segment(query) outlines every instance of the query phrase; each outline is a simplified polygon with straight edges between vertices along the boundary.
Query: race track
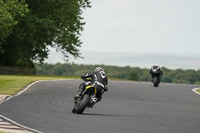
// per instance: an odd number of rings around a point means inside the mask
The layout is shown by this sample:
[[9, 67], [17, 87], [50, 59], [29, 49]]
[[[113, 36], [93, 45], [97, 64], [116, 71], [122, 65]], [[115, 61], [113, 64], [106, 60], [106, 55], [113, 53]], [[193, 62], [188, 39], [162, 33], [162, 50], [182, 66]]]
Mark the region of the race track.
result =
[[82, 115], [73, 114], [71, 111], [73, 107], [73, 97], [75, 94], [79, 85], [82, 81], [80, 80], [61, 80], [57, 81], [45, 81], [34, 84], [27, 90], [18, 96], [14, 97], [7, 101], [0, 104], [0, 114], [13, 120], [23, 125], [45, 133], [200, 133], [200, 96], [193, 92], [192, 89], [200, 86], [195, 85], [173, 84], [167, 84], [161, 83], [158, 88], [153, 87], [152, 83], [146, 83], [119, 81], [109, 81], [109, 91], [103, 95], [102, 101], [98, 103], [91, 109], [86, 109]]

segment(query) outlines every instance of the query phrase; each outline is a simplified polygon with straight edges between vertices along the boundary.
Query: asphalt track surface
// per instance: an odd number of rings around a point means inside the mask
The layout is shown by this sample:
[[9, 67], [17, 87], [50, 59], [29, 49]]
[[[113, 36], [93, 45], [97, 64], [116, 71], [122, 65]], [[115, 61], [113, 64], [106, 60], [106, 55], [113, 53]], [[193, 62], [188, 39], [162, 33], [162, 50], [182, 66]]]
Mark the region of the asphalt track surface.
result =
[[58, 81], [45, 81], [34, 84], [27, 90], [18, 96], [14, 97], [7, 101], [0, 104], [0, 114], [9, 118], [23, 125], [45, 133], [121, 133], [200, 133], [200, 96], [192, 91], [193, 88], [200, 87], [196, 85], [172, 84], [167, 84], [161, 83], [158, 88], [153, 87], [152, 83], [127, 82], [123, 81], [109, 81], [109, 91], [103, 95], [103, 99], [92, 108], [86, 109], [82, 115], [74, 114], [71, 111], [73, 107], [73, 97], [75, 94], [79, 85], [82, 81], [80, 80], [62, 80]]

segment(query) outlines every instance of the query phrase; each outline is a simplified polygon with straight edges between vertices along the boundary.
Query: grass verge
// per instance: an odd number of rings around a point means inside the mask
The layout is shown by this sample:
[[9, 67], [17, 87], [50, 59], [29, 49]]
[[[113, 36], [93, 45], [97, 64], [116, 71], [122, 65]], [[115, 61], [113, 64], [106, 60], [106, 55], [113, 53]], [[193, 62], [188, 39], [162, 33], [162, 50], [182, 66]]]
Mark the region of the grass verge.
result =
[[195, 90], [199, 93], [200, 93], [200, 89]]
[[38, 76], [18, 76], [4, 75], [0, 75], [0, 95], [12, 95], [16, 93], [29, 84], [36, 81], [41, 80], [47, 80], [64, 79], [70, 79], [66, 77], [54, 77]]

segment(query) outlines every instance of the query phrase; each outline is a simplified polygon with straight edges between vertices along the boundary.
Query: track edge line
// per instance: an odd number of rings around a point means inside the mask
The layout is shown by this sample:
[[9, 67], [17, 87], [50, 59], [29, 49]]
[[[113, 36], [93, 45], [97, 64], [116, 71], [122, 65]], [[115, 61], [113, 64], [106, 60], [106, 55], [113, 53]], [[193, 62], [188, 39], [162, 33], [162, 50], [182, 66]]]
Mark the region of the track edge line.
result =
[[200, 93], [196, 91], [198, 90], [196, 89], [200, 89], [200, 88], [195, 88], [193, 89], [192, 90], [192, 91], [199, 95], [200, 95]]

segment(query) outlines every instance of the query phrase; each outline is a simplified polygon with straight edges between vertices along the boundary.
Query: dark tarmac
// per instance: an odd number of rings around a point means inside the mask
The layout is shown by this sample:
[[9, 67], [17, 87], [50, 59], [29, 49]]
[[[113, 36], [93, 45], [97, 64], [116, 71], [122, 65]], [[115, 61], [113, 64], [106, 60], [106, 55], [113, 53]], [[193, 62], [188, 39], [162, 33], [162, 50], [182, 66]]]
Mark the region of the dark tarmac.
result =
[[0, 104], [0, 114], [22, 125], [46, 133], [113, 133], [200, 133], [200, 96], [191, 90], [200, 86], [195, 85], [175, 84], [167, 84], [161, 83], [159, 87], [155, 88], [151, 82], [139, 82], [117, 81], [110, 81], [108, 87], [109, 89], [107, 93], [104, 93], [102, 100], [92, 108], [86, 109], [82, 115], [74, 114], [71, 111], [73, 107], [73, 97], [76, 93], [78, 87], [82, 80], [60, 80], [56, 81], [45, 81], [39, 82], [33, 85], [27, 90], [18, 96], [11, 98], [11, 99]]

